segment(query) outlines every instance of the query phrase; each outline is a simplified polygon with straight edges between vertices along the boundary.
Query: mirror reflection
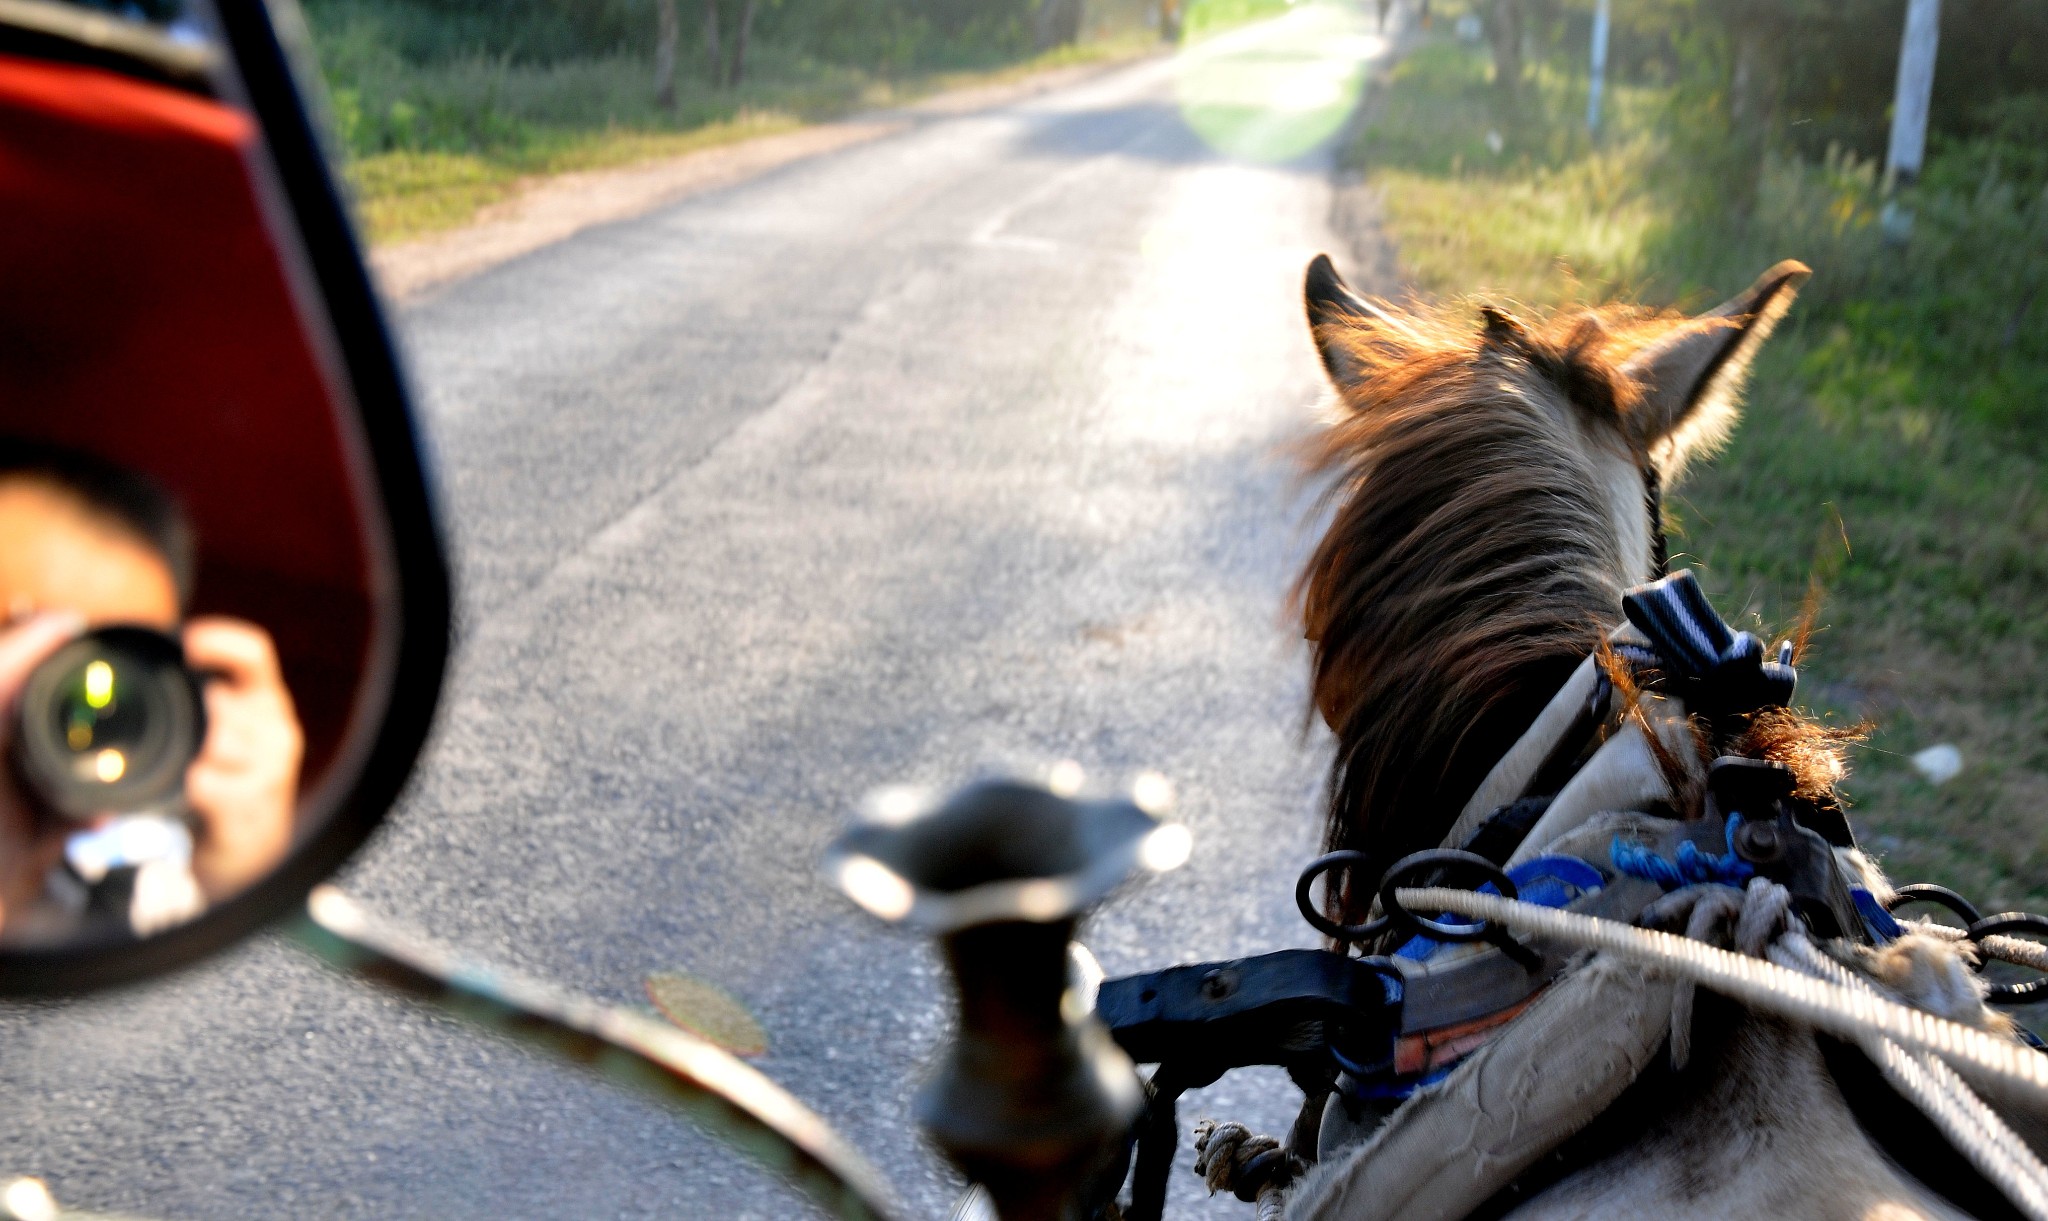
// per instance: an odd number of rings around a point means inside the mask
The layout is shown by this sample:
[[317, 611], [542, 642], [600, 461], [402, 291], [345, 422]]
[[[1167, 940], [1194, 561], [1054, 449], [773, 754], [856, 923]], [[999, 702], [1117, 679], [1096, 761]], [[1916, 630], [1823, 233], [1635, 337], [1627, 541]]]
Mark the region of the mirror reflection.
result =
[[271, 634], [257, 623], [225, 615], [187, 615], [194, 566], [191, 530], [173, 500], [146, 477], [77, 452], [11, 445], [0, 455], [0, 594], [10, 614], [0, 641], [0, 694], [16, 707], [8, 727], [11, 775], [0, 795], [0, 937], [60, 934], [85, 912], [124, 918], [140, 933], [178, 922], [257, 879], [278, 864], [290, 841], [304, 737]]
[[356, 740], [381, 632], [378, 590], [390, 583], [365, 527], [376, 509], [360, 478], [331, 337], [272, 186], [257, 128], [218, 79], [193, 71], [195, 28], [179, 27], [113, 61], [65, 62], [0, 55], [0, 280], [37, 287], [0, 303], [0, 517], [0, 944], [35, 945], [160, 931], [188, 920], [269, 875], [323, 814]]

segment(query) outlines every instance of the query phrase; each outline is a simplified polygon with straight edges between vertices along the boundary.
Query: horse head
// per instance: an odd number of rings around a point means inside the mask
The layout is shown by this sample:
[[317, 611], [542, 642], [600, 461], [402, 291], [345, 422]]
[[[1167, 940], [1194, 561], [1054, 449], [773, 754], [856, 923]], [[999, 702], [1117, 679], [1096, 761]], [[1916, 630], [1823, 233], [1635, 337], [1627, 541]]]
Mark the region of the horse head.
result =
[[1531, 322], [1489, 305], [1477, 317], [1398, 307], [1360, 297], [1321, 255], [1307, 269], [1306, 305], [1313, 336], [1335, 391], [1327, 426], [1313, 444], [1311, 466], [1330, 479], [1331, 522], [1298, 581], [1297, 595], [1312, 654], [1312, 697], [1337, 739], [1328, 813], [1327, 845], [1366, 852], [1371, 863], [1329, 889], [1332, 918], [1361, 921], [1378, 871], [1408, 852], [1437, 846], [1478, 783], [1619, 615], [1622, 591], [1663, 573], [1660, 491], [1729, 437], [1752, 359], [1810, 274], [1799, 262], [1780, 262], [1738, 297], [1698, 317], [1650, 316], [1621, 307], [1569, 312]]

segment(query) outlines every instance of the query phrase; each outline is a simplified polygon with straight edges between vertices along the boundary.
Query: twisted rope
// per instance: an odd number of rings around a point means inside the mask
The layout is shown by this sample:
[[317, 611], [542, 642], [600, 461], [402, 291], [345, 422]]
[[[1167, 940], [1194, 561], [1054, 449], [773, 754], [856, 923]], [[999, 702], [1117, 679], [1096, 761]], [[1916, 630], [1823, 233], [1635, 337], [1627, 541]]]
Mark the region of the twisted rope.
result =
[[1257, 1202], [1256, 1221], [1282, 1221], [1282, 1194], [1302, 1170], [1301, 1165], [1274, 1137], [1253, 1133], [1241, 1123], [1203, 1119], [1195, 1125], [1196, 1172], [1202, 1176], [1211, 1196], [1225, 1190], [1248, 1202]]
[[[2048, 1221], [2048, 1170], [2017, 1135], [1946, 1065], [1928, 1052], [1909, 1052], [1891, 1039], [1872, 1035], [1858, 1041], [1889, 1082], [1920, 1109], [1992, 1184], [2032, 1221]], [[1769, 949], [1769, 957], [1779, 965], [1824, 979], [1848, 989], [1876, 993], [1875, 987], [1821, 951], [1803, 931], [1792, 927]]]
[[1495, 922], [1517, 933], [1547, 937], [1666, 969], [1760, 1011], [1772, 1013], [1857, 1043], [1875, 1034], [2015, 1086], [2048, 1108], [2048, 1057], [2023, 1046], [1886, 999], [1871, 991], [1855, 989], [1678, 936], [1480, 893], [1444, 888], [1406, 888], [1398, 892], [1398, 900], [1414, 909], [1442, 911]]
[[[2039, 971], [2048, 972], [2048, 945], [2016, 937], [1994, 934], [1982, 938], [1977, 944], [1979, 952], [1986, 956]], [[1928, 921], [1903, 921], [1902, 924], [1914, 931], [1923, 932], [1954, 941], [1967, 939], [1967, 930]]]

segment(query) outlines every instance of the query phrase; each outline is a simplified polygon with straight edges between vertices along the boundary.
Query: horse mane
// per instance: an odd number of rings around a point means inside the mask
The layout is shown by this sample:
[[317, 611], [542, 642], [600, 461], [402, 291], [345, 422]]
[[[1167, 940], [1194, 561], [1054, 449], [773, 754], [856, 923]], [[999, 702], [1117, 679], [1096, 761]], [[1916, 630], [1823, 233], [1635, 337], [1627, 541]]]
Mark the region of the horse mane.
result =
[[1323, 506], [1335, 505], [1330, 524], [1297, 582], [1295, 597], [1312, 650], [1312, 695], [1337, 740], [1327, 808], [1326, 849], [1363, 851], [1367, 862], [1332, 879], [1325, 905], [1342, 922], [1363, 920], [1378, 876], [1402, 855], [1438, 845], [1470, 794], [1619, 615], [1622, 590], [1650, 574], [1625, 572], [1609, 509], [1586, 449], [1589, 437], [1605, 434], [1621, 445], [1622, 430], [1582, 426], [1618, 420], [1635, 405], [1638, 391], [1618, 361], [1663, 330], [1624, 309], [1563, 315], [1528, 327], [1490, 308], [1483, 332], [1441, 311], [1325, 322], [1315, 336], [1346, 370], [1336, 419], [1309, 445], [1309, 470], [1330, 479]]

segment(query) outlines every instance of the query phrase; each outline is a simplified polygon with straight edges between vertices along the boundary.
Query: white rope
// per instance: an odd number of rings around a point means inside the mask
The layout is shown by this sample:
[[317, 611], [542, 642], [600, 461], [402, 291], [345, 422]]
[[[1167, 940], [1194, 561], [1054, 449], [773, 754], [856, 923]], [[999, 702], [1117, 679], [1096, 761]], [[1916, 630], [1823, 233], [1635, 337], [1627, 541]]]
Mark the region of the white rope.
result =
[[[1988, 957], [2026, 967], [2038, 971], [2048, 972], [2048, 945], [2016, 937], [1994, 934], [1981, 939], [1977, 944], [1979, 952]], [[1900, 921], [1901, 926], [1912, 931], [1928, 933], [1953, 941], [1962, 941], [1968, 936], [1966, 930], [1953, 926], [1938, 924], [1930, 921]]]
[[1409, 910], [1449, 912], [1494, 922], [1514, 932], [1554, 938], [1637, 962], [1664, 967], [1757, 1010], [1773, 1013], [1857, 1043], [1873, 1035], [1888, 1038], [1904, 1047], [1937, 1055], [1957, 1066], [2003, 1080], [2030, 1093], [2038, 1105], [2048, 1109], [2048, 1058], [2032, 1049], [1886, 999], [1871, 991], [1854, 989], [1671, 934], [1475, 892], [1443, 888], [1403, 888], [1397, 896]]
[[[1858, 1040], [1889, 1082], [1925, 1114], [1994, 1186], [2033, 1221], [2048, 1221], [2048, 1170], [2017, 1135], [1953, 1071], [1931, 1054], [1909, 1052], [1890, 1039], [1872, 1034]], [[1834, 982], [1839, 987], [1875, 993], [1874, 986], [1821, 951], [1802, 931], [1793, 928], [1770, 947], [1769, 957], [1779, 965]]]
[[1995, 934], [1984, 937], [1977, 943], [1981, 952], [1993, 958], [2023, 966], [2039, 971], [2048, 972], [2048, 946], [2020, 938]]
[[1771, 960], [1789, 969], [1827, 980], [1839, 986], [1856, 990], [1877, 991], [1842, 964], [1822, 952], [1809, 937], [1788, 935], [1781, 937], [1769, 947], [1768, 954]]
[[2048, 1220], [2048, 1171], [2008, 1126], [1946, 1065], [1929, 1053], [1913, 1054], [1888, 1039], [1873, 1037], [1865, 1041], [1866, 1049], [1884, 1070], [1884, 1075], [1948, 1136], [1950, 1140], [2022, 1213], [2036, 1221]]

